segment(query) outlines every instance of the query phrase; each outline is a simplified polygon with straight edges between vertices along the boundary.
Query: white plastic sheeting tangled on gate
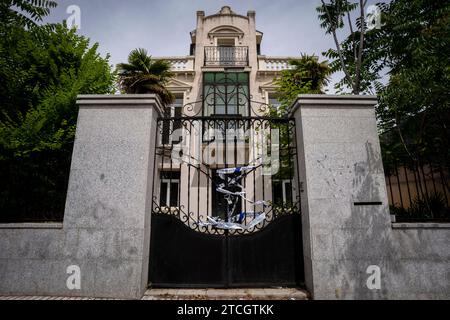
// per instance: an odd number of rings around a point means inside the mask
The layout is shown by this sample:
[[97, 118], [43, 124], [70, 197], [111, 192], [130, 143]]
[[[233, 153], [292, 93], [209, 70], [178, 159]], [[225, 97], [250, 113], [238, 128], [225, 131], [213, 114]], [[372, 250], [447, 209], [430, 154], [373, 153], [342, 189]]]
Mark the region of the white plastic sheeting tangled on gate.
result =
[[[234, 214], [239, 198], [255, 205], [269, 206], [268, 202], [261, 200], [253, 201], [245, 197], [246, 193], [240, 182], [247, 174], [257, 169], [260, 166], [246, 166], [242, 167], [225, 168], [217, 170], [218, 175], [224, 182], [219, 184], [216, 189], [216, 191], [223, 194], [228, 204], [227, 221], [225, 221], [219, 217], [211, 217], [207, 216], [207, 221], [202, 221], [198, 222], [198, 226], [211, 226], [215, 228], [231, 230], [247, 230], [264, 221], [266, 216], [264, 212], [241, 212], [238, 214]], [[243, 223], [247, 218], [253, 216], [253, 219], [248, 223]], [[229, 188], [239, 189], [239, 191], [231, 191]]]

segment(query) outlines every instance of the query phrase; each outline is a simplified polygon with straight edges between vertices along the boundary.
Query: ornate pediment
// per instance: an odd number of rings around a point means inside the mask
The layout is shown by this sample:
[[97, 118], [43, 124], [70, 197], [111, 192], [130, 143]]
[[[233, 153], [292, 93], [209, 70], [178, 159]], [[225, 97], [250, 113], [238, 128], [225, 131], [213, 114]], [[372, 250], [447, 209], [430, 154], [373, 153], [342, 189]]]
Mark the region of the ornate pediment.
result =
[[172, 77], [166, 85], [167, 88], [171, 91], [185, 91], [190, 92], [193, 84], [188, 82], [183, 81]]
[[276, 78], [271, 79], [271, 80], [260, 85], [260, 88], [263, 90], [268, 90], [275, 89], [279, 86], [276, 83]]

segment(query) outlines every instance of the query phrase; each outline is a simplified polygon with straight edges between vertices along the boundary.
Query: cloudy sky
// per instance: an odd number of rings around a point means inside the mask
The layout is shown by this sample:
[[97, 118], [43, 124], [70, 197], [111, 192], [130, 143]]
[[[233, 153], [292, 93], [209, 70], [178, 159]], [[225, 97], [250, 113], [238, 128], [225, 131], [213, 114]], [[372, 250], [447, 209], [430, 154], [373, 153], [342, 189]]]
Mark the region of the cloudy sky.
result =
[[[255, 10], [257, 29], [264, 33], [261, 51], [264, 55], [288, 56], [302, 53], [315, 54], [322, 57], [321, 53], [334, 45], [331, 35], [325, 35], [324, 30], [320, 29], [315, 8], [320, 4], [320, 0], [126, 0], [59, 0], [57, 8], [53, 10], [47, 21], [60, 22], [68, 18], [70, 14], [66, 12], [70, 5], [78, 5], [81, 10], [81, 28], [79, 32], [100, 44], [100, 52], [104, 54], [110, 53], [112, 65], [126, 61], [129, 51], [140, 46], [147, 49], [152, 56], [172, 56], [189, 54], [190, 33], [195, 27], [197, 10], [203, 10], [207, 15], [217, 13], [223, 5], [228, 5], [237, 13], [245, 15], [248, 10]], [[381, 1], [369, 0], [369, 4]], [[335, 75], [332, 82], [340, 77]]]

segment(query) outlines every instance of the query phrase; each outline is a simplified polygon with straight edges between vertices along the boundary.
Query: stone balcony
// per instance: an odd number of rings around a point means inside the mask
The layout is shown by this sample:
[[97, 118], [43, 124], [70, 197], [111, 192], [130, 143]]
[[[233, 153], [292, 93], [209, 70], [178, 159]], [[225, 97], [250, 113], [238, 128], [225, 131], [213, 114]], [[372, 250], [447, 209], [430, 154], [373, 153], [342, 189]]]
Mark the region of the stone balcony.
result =
[[195, 57], [193, 56], [170, 56], [168, 57], [155, 57], [152, 59], [157, 60], [164, 60], [168, 61], [171, 65], [171, 71], [174, 72], [194, 72], [194, 65]]
[[243, 67], [248, 66], [249, 62], [248, 51], [248, 46], [231, 46], [227, 47], [213, 46], [207, 46], [203, 48], [205, 57], [204, 66], [208, 66]]
[[301, 57], [275, 57], [259, 55], [258, 58], [258, 71], [269, 72], [280, 72], [278, 71], [293, 69], [294, 67], [289, 64], [289, 60], [293, 59], [297, 59]]
[[[239, 66], [248, 66], [248, 54], [247, 47], [223, 47], [219, 50], [215, 50], [221, 47], [205, 47], [205, 66], [221, 66], [223, 65], [228, 66], [232, 65]], [[279, 72], [283, 70], [294, 69], [289, 63], [289, 60], [294, 59], [298, 59], [301, 57], [281, 57], [258, 55], [258, 72]], [[195, 60], [195, 56], [169, 56], [165, 57], [154, 57], [153, 60], [167, 60], [171, 65], [171, 71], [176, 72], [194, 72]]]

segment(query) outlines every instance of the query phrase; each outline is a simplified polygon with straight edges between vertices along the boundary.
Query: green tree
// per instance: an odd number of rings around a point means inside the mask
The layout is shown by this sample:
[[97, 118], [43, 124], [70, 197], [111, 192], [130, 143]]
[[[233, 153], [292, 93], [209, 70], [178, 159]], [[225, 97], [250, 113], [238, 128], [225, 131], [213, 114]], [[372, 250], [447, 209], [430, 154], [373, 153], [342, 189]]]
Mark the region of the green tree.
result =
[[294, 67], [293, 69], [283, 70], [280, 77], [276, 81], [277, 87], [277, 97], [281, 105], [278, 109], [271, 108], [271, 114], [274, 116], [282, 116], [286, 114], [294, 101], [299, 94], [319, 94], [323, 93], [323, 88], [328, 82], [328, 78], [330, 74], [330, 70], [327, 63], [318, 61], [318, 56], [302, 54], [300, 59], [289, 61], [289, 64]]
[[117, 65], [120, 86], [125, 93], [155, 93], [159, 95], [163, 104], [168, 105], [174, 101], [174, 96], [165, 86], [166, 82], [174, 75], [170, 70], [171, 66], [167, 61], [161, 60], [153, 60], [148, 54], [146, 50], [141, 48], [132, 50], [128, 58], [128, 63], [121, 63]]
[[372, 50], [378, 51], [383, 60], [385, 66], [389, 71], [389, 82], [385, 85], [378, 85], [379, 104], [377, 111], [381, 132], [391, 132], [383, 145], [383, 149], [390, 155], [406, 157], [413, 161], [420, 162], [422, 157], [447, 163], [450, 156], [450, 131], [449, 127], [450, 119], [450, 7], [449, 1], [405, 0], [395, 0], [383, 8], [383, 26], [381, 31], [383, 36], [373, 43]]
[[[103, 58], [97, 53], [98, 44], [89, 45], [89, 40], [76, 34], [75, 30], [68, 30], [65, 25], [55, 25], [54, 31], [44, 28], [37, 31], [38, 27], [27, 30], [17, 25], [7, 27], [9, 31], [0, 40], [0, 168], [0, 213], [0, 220], [5, 221], [45, 219], [50, 220], [60, 220], [63, 213], [77, 117], [76, 98], [78, 94], [114, 93], [115, 76], [108, 63], [108, 57]], [[1, 25], [2, 31], [6, 27]]]
[[[450, 121], [450, 35], [450, 1], [410, 0], [393, 0], [389, 3], [377, 4], [381, 17], [381, 24], [373, 30], [368, 31], [362, 18], [356, 21], [363, 33], [352, 33], [340, 44], [339, 51], [330, 49], [325, 55], [335, 60], [331, 64], [333, 71], [341, 71], [345, 68], [350, 75], [350, 82], [347, 75], [339, 83], [340, 87], [350, 86], [356, 73], [355, 47], [359, 47], [358, 36], [362, 36], [364, 41], [361, 59], [360, 78], [361, 92], [371, 92], [374, 87], [380, 100], [376, 108], [381, 138], [384, 168], [388, 174], [394, 166], [405, 166], [416, 171], [424, 165], [433, 168], [435, 175], [447, 175], [450, 170], [450, 130], [448, 125]], [[433, 198], [438, 199], [437, 194], [430, 197], [418, 174], [418, 181], [416, 185], [420, 191], [420, 208], [426, 207], [428, 212], [433, 212]], [[442, 179], [442, 182], [449, 191], [448, 179]], [[332, 4], [343, 3], [347, 1], [333, 0]], [[384, 83], [377, 81], [385, 75]]]
[[42, 22], [43, 18], [49, 14], [51, 9], [57, 7], [57, 2], [49, 0], [2, 0], [0, 3], [0, 24], [5, 25], [13, 23], [18, 24], [23, 27], [31, 28], [36, 26], [38, 22]]
[[[397, 155], [417, 162], [423, 155], [444, 160], [450, 156], [449, 143], [450, 132], [448, 127], [449, 119], [450, 88], [449, 81], [450, 59], [450, 3], [446, 1], [412, 0], [393, 0], [389, 3], [377, 3], [380, 14], [380, 25], [371, 30], [367, 29], [366, 19], [361, 8], [365, 7], [367, 1], [352, 2], [344, 0], [331, 0], [318, 8], [319, 18], [327, 33], [332, 33], [336, 43], [336, 49], [331, 49], [323, 54], [332, 60], [330, 64], [332, 72], [343, 71], [344, 76], [336, 87], [342, 92], [348, 87], [353, 88], [352, 93], [376, 93], [379, 97], [377, 108], [380, 132], [388, 132], [382, 140], [386, 160], [391, 155]], [[336, 33], [345, 26], [349, 26], [350, 34], [341, 42], [337, 41]], [[361, 10], [356, 22], [357, 30], [352, 26], [351, 12], [357, 8]], [[358, 73], [359, 73], [359, 90], [354, 90]]]
[[[346, 88], [350, 88], [353, 94], [359, 94], [369, 90], [371, 82], [367, 80], [372, 78], [376, 73], [369, 72], [364, 58], [371, 52], [365, 49], [366, 35], [367, 31], [365, 17], [365, 8], [368, 0], [360, 0], [356, 3], [345, 0], [331, 0], [328, 2], [321, 0], [322, 4], [316, 9], [319, 14], [319, 19], [321, 27], [326, 30], [326, 34], [332, 34], [335, 45], [335, 49], [330, 49], [323, 53], [326, 57], [332, 59], [330, 65], [332, 72], [336, 72], [340, 71], [344, 73], [343, 79], [337, 83], [336, 88], [340, 91], [345, 91]], [[346, 27], [348, 28], [348, 35], [344, 41], [340, 42], [338, 38], [338, 32], [343, 32]], [[355, 24], [352, 17], [352, 11], [359, 9], [357, 15]]]

